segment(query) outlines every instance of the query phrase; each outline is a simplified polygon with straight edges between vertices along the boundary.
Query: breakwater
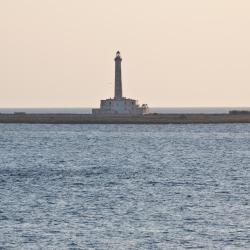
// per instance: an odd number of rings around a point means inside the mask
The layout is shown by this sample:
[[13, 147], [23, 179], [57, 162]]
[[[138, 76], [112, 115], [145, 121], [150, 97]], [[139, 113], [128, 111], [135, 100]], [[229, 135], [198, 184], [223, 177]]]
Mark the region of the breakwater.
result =
[[17, 113], [13, 114], [0, 114], [0, 123], [19, 123], [42, 124], [207, 124], [230, 123], [250, 123], [250, 114], [150, 114], [142, 116], [97, 116], [86, 114], [36, 114]]

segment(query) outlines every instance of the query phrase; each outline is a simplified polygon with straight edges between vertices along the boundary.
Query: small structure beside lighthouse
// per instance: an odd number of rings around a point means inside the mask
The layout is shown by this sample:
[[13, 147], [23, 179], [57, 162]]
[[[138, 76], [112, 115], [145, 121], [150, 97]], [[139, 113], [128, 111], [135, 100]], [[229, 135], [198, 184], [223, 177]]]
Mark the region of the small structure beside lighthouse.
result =
[[124, 97], [123, 98], [122, 89], [122, 78], [121, 65], [122, 59], [119, 51], [117, 51], [115, 59], [115, 89], [114, 98], [107, 99], [105, 100], [101, 100], [100, 108], [98, 109], [92, 109], [92, 114], [95, 115], [143, 115], [148, 113], [149, 111], [147, 104], [139, 105], [137, 100], [132, 99]]

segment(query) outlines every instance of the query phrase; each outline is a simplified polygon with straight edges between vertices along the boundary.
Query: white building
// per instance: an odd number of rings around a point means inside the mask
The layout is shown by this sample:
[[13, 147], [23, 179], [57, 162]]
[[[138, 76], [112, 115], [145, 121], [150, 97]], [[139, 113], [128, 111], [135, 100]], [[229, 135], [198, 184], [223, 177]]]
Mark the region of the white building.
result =
[[116, 54], [115, 61], [115, 95], [113, 99], [112, 98], [104, 100], [101, 100], [100, 108], [98, 109], [92, 109], [92, 114], [95, 115], [142, 115], [148, 113], [149, 111], [147, 104], [143, 104], [142, 106], [139, 105], [137, 100], [127, 98], [123, 97], [122, 92], [122, 86], [121, 67], [121, 63], [122, 59], [120, 55], [120, 54], [119, 50]]

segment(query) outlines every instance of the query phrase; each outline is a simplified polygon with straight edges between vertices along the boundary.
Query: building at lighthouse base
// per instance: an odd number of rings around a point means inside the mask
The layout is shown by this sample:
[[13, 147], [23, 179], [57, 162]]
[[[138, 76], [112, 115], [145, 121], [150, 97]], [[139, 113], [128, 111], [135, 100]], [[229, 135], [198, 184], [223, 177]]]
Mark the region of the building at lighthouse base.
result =
[[116, 99], [111, 99], [101, 100], [100, 108], [98, 109], [92, 109], [92, 114], [95, 115], [143, 115], [149, 113], [149, 110], [147, 104], [139, 105], [137, 100], [136, 100], [123, 97], [122, 98]]

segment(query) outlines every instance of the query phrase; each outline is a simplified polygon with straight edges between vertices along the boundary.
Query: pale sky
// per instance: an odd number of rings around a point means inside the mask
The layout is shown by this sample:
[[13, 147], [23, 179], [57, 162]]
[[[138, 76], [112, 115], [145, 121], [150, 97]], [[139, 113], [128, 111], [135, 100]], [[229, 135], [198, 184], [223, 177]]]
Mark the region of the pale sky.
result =
[[99, 107], [99, 99], [105, 99], [114, 96], [114, 59], [116, 51], [120, 49], [122, 57], [123, 91], [125, 96], [138, 99], [141, 104], [146, 103], [151, 107], [250, 106], [250, 0], [244, 0], [56, 0], [0, 0], [0, 107]]

